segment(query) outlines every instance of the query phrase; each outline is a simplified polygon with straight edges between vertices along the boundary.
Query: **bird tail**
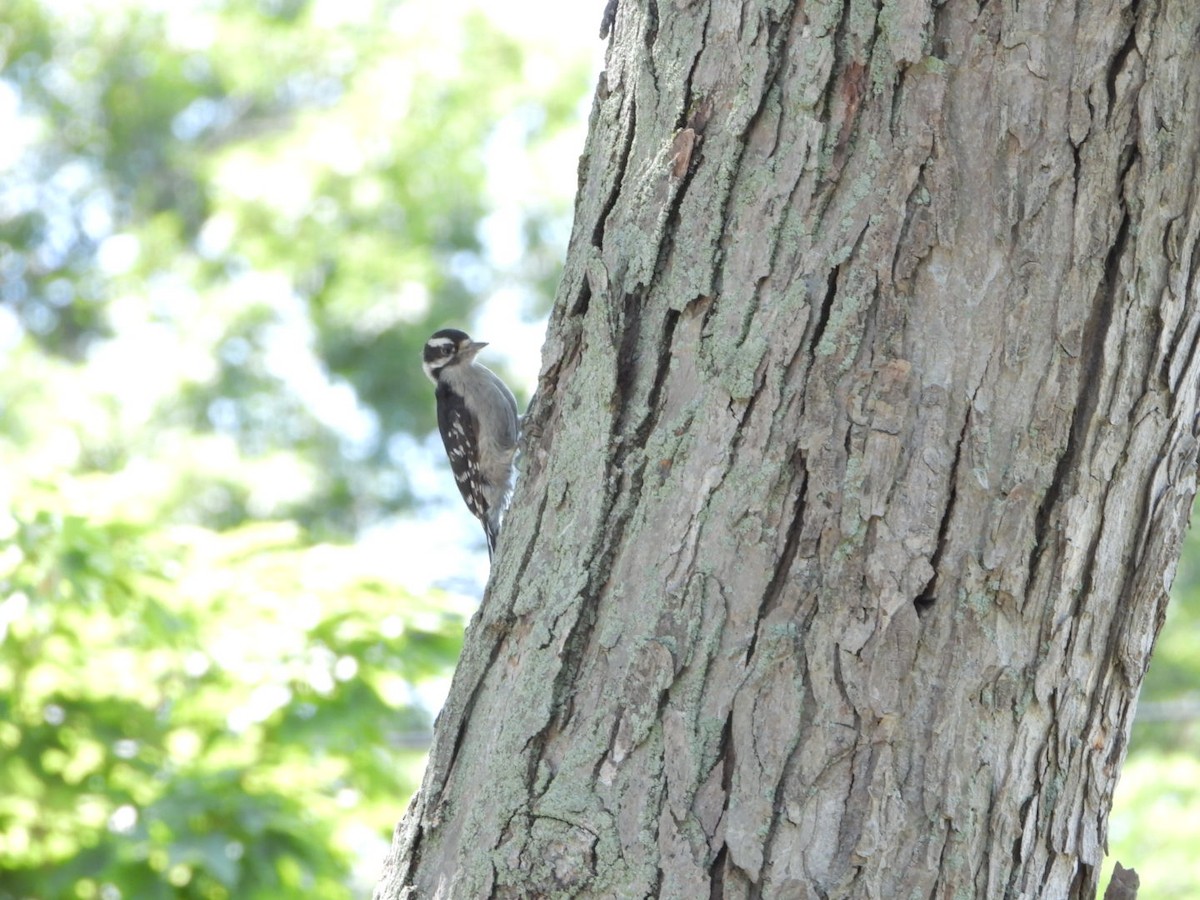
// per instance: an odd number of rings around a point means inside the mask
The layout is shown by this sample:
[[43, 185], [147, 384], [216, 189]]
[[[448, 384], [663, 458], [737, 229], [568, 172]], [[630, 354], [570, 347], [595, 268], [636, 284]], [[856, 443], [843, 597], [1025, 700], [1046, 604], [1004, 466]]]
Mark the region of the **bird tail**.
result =
[[489, 562], [491, 562], [494, 556], [496, 540], [498, 533], [498, 527], [489, 520], [485, 520], [483, 523], [489, 556]]
[[489, 554], [489, 563], [493, 559], [498, 535], [501, 523], [501, 509], [496, 509], [491, 511], [482, 521]]
[[497, 539], [505, 512], [506, 512], [511, 495], [511, 485], [491, 506], [481, 520], [485, 533], [489, 554], [489, 563], [494, 555]]

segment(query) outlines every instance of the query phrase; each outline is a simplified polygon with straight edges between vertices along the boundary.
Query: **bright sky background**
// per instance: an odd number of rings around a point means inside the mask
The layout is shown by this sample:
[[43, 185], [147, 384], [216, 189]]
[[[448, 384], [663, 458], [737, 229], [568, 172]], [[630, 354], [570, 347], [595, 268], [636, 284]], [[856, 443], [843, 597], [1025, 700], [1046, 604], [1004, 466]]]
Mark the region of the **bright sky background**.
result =
[[[50, 476], [70, 468], [81, 452], [80, 435], [104, 433], [107, 423], [88, 422], [97, 414], [96, 393], [118, 399], [114, 414], [133, 431], [162, 404], [170, 404], [184, 382], [209, 380], [217, 371], [214, 352], [229, 310], [264, 303], [274, 308], [275, 321], [266, 351], [266, 366], [303, 397], [316, 417], [343, 435], [349, 454], [379, 427], [348, 385], [331, 376], [314, 352], [315, 338], [302, 303], [283, 272], [248, 271], [220, 289], [202, 294], [182, 276], [135, 285], [107, 301], [115, 337], [93, 345], [85, 390], [55, 392], [61, 403], [47, 443], [26, 455], [28, 464]], [[449, 605], [472, 610], [479, 602], [489, 566], [481, 529], [460, 499], [437, 433], [419, 441], [407, 436], [396, 438], [391, 454], [412, 485], [418, 504], [412, 512], [365, 532], [355, 548], [371, 560], [360, 565], [396, 572], [415, 595], [437, 586], [450, 591]], [[466, 9], [476, 9], [526, 45], [529, 77], [541, 85], [557, 78], [567, 62], [590, 58], [599, 73], [605, 46], [597, 34], [605, 0], [565, 3], [558, 0], [411, 0], [398, 8], [402, 34], [432, 35], [418, 47], [434, 70], [454, 55], [437, 52]], [[520, 252], [519, 223], [532, 198], [573, 197], [592, 87], [580, 101], [578, 123], [531, 158], [515, 121], [498, 123], [485, 153], [493, 214], [480, 227], [486, 254], [501, 270], [512, 266]], [[345, 131], [328, 127], [309, 135], [302, 152], [275, 171], [236, 160], [221, 172], [221, 190], [268, 197], [280, 212], [307, 197], [293, 195], [313, 165], [351, 173], [360, 170], [366, 149]], [[546, 322], [531, 319], [525, 298], [508, 287], [490, 296], [474, 322], [450, 322], [491, 343], [482, 360], [511, 374], [515, 392], [528, 397], [536, 385]], [[171, 476], [171, 460], [136, 453], [124, 470], [97, 484], [74, 479], [60, 487], [80, 515], [92, 508], [151, 506]], [[170, 40], [203, 53], [215, 40], [209, 22], [197, 12], [206, 0], [41, 0], [66, 14], [110, 9], [113, 2], [161, 9], [170, 18]], [[0, 82], [0, 180], [15, 170], [27, 149], [35, 145], [41, 123], [21, 112], [15, 92]], [[101, 243], [97, 262], [111, 276], [131, 271], [144, 251], [137, 235], [114, 233], [111, 213], [97, 205], [90, 220]], [[267, 511], [281, 506], [309, 474], [269, 460], [263, 461], [249, 506]], [[422, 285], [412, 285], [379, 298], [377, 314], [403, 328], [406, 308], [421, 309], [430, 301]], [[235, 238], [235, 223], [218, 206], [200, 234], [199, 252], [217, 259]], [[314, 0], [314, 18], [332, 25], [364, 19], [371, 14], [370, 0]], [[286, 700], [277, 690], [260, 693], [230, 715], [231, 728], [262, 720]], [[256, 658], [253, 633], [220, 641], [221, 665], [233, 670], [239, 660]], [[203, 447], [213, 468], [238, 462], [235, 442], [214, 434]], [[23, 334], [14, 313], [0, 306], [0, 357], [15, 347]], [[416, 699], [433, 713], [441, 707], [449, 683], [422, 683]], [[363, 870], [373, 875], [386, 844], [365, 833]], [[0, 472], [0, 528], [4, 527], [6, 477]], [[425, 382], [419, 359], [412, 359], [411, 378]], [[33, 468], [7, 477], [38, 477]], [[403, 100], [397, 101], [398, 127], [402, 127]]]
[[[120, 416], [127, 422], [143, 421], [158, 404], [169, 401], [181, 378], [201, 381], [215, 373], [217, 363], [202, 341], [184, 340], [179, 321], [192, 333], [223, 322], [214, 307], [269, 302], [280, 320], [268, 348], [267, 366], [304, 397], [315, 415], [343, 435], [350, 452], [378, 427], [347, 385], [332, 378], [312, 351], [314, 341], [301, 302], [282, 273], [249, 271], [219, 293], [202, 297], [184, 281], [148, 284], [110, 300], [108, 308], [117, 336], [96, 346], [88, 369], [95, 389], [120, 398]], [[460, 500], [436, 433], [423, 442], [399, 438], [392, 453], [409, 478], [421, 506], [413, 514], [375, 528], [362, 536], [362, 548], [394, 560], [402, 547], [407, 585], [417, 593], [437, 584], [478, 600], [489, 569], [481, 529]], [[400, 34], [422, 36], [413, 46], [427, 71], [454, 64], [453, 55], [441, 51], [447, 40], [455, 41], [462, 11], [475, 9], [527, 46], [529, 77], [541, 83], [557, 78], [567, 62], [590, 57], [598, 74], [606, 45], [597, 37], [605, 0], [565, 3], [556, 0], [411, 0], [397, 8], [393, 25]], [[531, 197], [573, 197], [592, 88], [581, 101], [578, 124], [530, 159], [515, 122], [499, 122], [485, 153], [493, 211], [480, 230], [487, 256], [503, 269], [521, 252], [518, 222]], [[525, 298], [504, 287], [487, 299], [475, 322], [450, 322], [491, 343], [481, 360], [511, 373], [515, 392], [528, 396], [535, 387], [545, 323], [531, 320]], [[294, 195], [308, 165], [353, 172], [361, 168], [365, 149], [347, 132], [327, 128], [310, 135], [303, 154], [270, 172], [248, 160], [243, 172], [236, 161], [222, 170], [222, 189], [268, 196], [281, 209], [308, 198]], [[210, 22], [203, 16], [204, 0], [42, 0], [65, 13], [111, 8], [112, 2], [160, 9], [169, 16], [171, 41], [203, 52], [214, 39]], [[22, 116], [12, 91], [0, 85], [0, 179], [36, 138], [38, 123]], [[130, 270], [141, 251], [137, 236], [117, 233], [104, 239], [97, 260], [111, 275]], [[372, 0], [313, 0], [313, 18], [331, 26], [368, 19]], [[298, 483], [297, 473], [267, 466], [256, 485], [261, 509], [270, 510]], [[40, 458], [49, 470], [79, 453], [77, 416], [65, 409], [59, 445], [52, 444]], [[112, 483], [132, 503], [154, 491], [157, 482], [152, 462], [143, 462]], [[419, 307], [429, 301], [420, 285], [380, 299], [378, 312], [403, 326], [405, 305]], [[219, 255], [232, 239], [232, 224], [218, 213], [203, 227], [199, 248]], [[12, 313], [0, 308], [0, 353], [20, 338], [20, 327]], [[171, 310], [175, 325], [146, 319], [145, 305]], [[110, 234], [112, 221], [103, 209], [96, 209], [98, 234]], [[412, 360], [413, 377], [423, 379], [418, 359]], [[147, 380], [146, 370], [175, 375]], [[396, 106], [402, 126], [403, 98]], [[88, 415], [82, 401], [78, 416]]]
[[[382, 553], [393, 553], [398, 545], [424, 564], [421, 570], [409, 570], [414, 591], [436, 584], [478, 598], [488, 575], [488, 562], [479, 523], [465, 511], [446, 462], [439, 437], [434, 433], [421, 445], [404, 448], [410, 477], [424, 510], [366, 533], [362, 541]], [[526, 159], [516, 137], [499, 128], [488, 150], [490, 189], [496, 210], [484, 224], [482, 234], [489, 257], [502, 266], [512, 261], [523, 203], [531, 195], [557, 194], [574, 197], [578, 160], [586, 133], [586, 115], [591, 103], [591, 87], [581, 102], [578, 127], [564, 133], [553, 148], [553, 156], [536, 160]], [[532, 43], [534, 63], [530, 70], [547, 79], [555, 77], [562, 59], [593, 57], [595, 74], [602, 70], [604, 43], [597, 38], [605, 0], [569, 3], [552, 0], [517, 0], [505, 3], [466, 3], [481, 9], [497, 26]], [[503, 288], [488, 299], [475, 322], [465, 324], [475, 338], [492, 344], [481, 357], [482, 363], [502, 366], [515, 377], [513, 386], [527, 396], [535, 390], [546, 320], [530, 321], [525, 314], [524, 300]], [[341, 0], [319, 0], [323, 3], [337, 3]]]

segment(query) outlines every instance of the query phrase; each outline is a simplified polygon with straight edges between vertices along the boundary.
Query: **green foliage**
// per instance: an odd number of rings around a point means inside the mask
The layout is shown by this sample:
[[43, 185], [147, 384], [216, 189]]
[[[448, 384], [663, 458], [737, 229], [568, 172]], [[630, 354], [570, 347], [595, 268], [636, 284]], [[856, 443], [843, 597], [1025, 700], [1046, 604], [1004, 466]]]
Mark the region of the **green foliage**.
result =
[[[425, 336], [445, 324], [468, 324], [481, 297], [515, 288], [512, 319], [544, 313], [559, 266], [569, 185], [525, 194], [512, 226], [521, 261], [500, 264], [482, 236], [499, 203], [491, 170], [500, 135], [532, 161], [575, 116], [588, 68], [577, 61], [549, 86], [528, 76], [532, 52], [478, 13], [389, 0], [352, 4], [227, 0], [150, 9], [79, 0], [67, 9], [18, 0], [0, 12], [0, 122], [6, 95], [15, 101], [0, 192], [0, 306], [39, 350], [86, 365], [107, 353], [143, 354], [148, 408], [135, 426], [146, 435], [175, 429], [227, 439], [236, 455], [254, 459], [287, 453], [306, 468], [268, 511], [246, 486], [256, 478], [228, 471], [196, 503], [195, 480], [211, 481], [212, 471], [183, 479], [166, 514], [226, 526], [268, 515], [292, 516], [323, 535], [349, 537], [409, 505], [413, 493], [394, 452], [396, 436], [433, 429], [427, 389], [414, 365]], [[130, 434], [108, 440], [114, 455], [91, 460], [100, 468], [126, 464]], [[107, 393], [115, 403], [126, 404], [126, 385]]]
[[286, 524], [248, 526], [221, 534], [197, 527], [157, 530], [121, 521], [101, 522], [42, 508], [13, 518], [0, 550], [5, 656], [0, 672], [0, 782], [7, 786], [0, 798], [0, 897], [90, 896], [106, 883], [133, 897], [342, 897], [364, 830], [380, 841], [394, 823], [398, 800], [413, 790], [429, 716], [414, 701], [412, 687], [441, 679], [457, 655], [464, 619], [435, 602], [410, 597], [380, 561], [351, 546], [303, 546], [298, 529]]
[[1178, 571], [1166, 622], [1158, 639], [1139, 701], [1140, 715], [1133, 735], [1136, 746], [1164, 751], [1182, 751], [1196, 754], [1200, 745], [1200, 655], [1196, 652], [1200, 644], [1200, 534], [1192, 530], [1187, 538]]
[[1195, 897], [1200, 886], [1200, 855], [1196, 853], [1197, 837], [1200, 833], [1200, 761], [1195, 753], [1163, 752], [1149, 748], [1132, 754], [1123, 769], [1110, 826], [1110, 858], [1136, 870], [1140, 879], [1139, 900], [1183, 900]]
[[[394, 823], [422, 768], [431, 715], [459, 649], [466, 612], [449, 596], [422, 588], [421, 561], [395, 552], [380, 530], [411, 511], [421, 440], [434, 423], [418, 353], [427, 334], [446, 324], [470, 325], [481, 300], [500, 292], [513, 322], [544, 313], [558, 272], [571, 184], [495, 172], [522, 159], [533, 172], [575, 121], [588, 67], [520, 41], [471, 5], [417, 0], [195, 0], [145, 5], [134, 0], [7, 0], [0, 4], [0, 563], [0, 898], [337, 898], [367, 894]], [[498, 254], [494, 235], [503, 232], [517, 252]], [[555, 78], [531, 76], [553, 56]]]
[[1160, 634], [1139, 699], [1139, 708], [1132, 732], [1128, 758], [1121, 775], [1110, 820], [1109, 855], [1105, 868], [1107, 881], [1114, 860], [1137, 871], [1141, 880], [1139, 900], [1180, 900], [1200, 895], [1200, 857], [1196, 852], [1200, 834], [1200, 657], [1195, 650], [1200, 644], [1200, 534], [1193, 530], [1187, 537], [1176, 577], [1167, 619]]

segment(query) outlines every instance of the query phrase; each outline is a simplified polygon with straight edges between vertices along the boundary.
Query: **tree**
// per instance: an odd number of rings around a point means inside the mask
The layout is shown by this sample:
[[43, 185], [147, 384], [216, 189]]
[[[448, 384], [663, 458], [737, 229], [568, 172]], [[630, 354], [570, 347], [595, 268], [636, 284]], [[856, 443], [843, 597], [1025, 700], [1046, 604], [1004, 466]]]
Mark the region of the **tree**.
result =
[[1196, 181], [1200, 126], [1186, 102], [1200, 87], [1200, 8], [1184, 0], [1131, 3], [623, 2], [617, 7], [606, 69], [595, 96], [571, 242], [528, 423], [523, 471], [484, 604], [470, 628], [421, 789], [401, 822], [376, 898], [440, 896], [1007, 896], [1090, 897], [1096, 889], [1111, 796], [1195, 490], [1199, 318], [1193, 280], [1200, 251]]

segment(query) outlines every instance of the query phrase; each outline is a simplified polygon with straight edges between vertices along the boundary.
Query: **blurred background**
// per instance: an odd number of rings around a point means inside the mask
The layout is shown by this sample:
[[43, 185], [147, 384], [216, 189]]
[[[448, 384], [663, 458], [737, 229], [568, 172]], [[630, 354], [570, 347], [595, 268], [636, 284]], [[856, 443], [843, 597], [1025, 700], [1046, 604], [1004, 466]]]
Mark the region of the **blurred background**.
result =
[[[491, 345], [484, 360], [507, 378], [523, 405], [536, 380], [542, 332], [566, 246], [587, 108], [603, 48], [597, 34], [604, 2], [409, 0], [1, 0], [0, 5], [0, 898], [350, 898], [368, 894], [395, 823], [418, 780], [432, 725], [488, 567], [480, 528], [461, 505], [434, 429], [432, 393], [419, 368], [420, 345], [438, 327], [457, 324]], [[1112, 855], [1142, 873], [1143, 899], [1200, 896], [1200, 547], [1193, 538], [1176, 582], [1176, 598], [1148, 680], [1110, 831]]]

